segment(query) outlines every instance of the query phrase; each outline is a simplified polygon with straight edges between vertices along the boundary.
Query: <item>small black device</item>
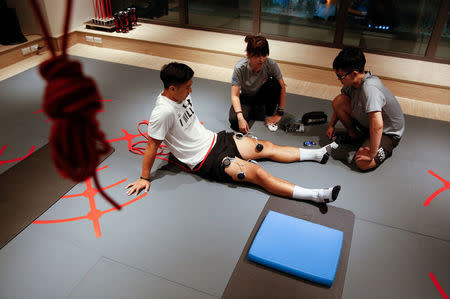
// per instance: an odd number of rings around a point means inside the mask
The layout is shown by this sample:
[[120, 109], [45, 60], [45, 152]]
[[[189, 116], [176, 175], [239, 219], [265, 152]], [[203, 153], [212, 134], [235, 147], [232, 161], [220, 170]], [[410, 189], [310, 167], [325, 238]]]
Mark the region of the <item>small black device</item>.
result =
[[256, 146], [256, 150], [259, 152], [261, 152], [263, 150], [264, 146], [260, 143], [259, 142]]

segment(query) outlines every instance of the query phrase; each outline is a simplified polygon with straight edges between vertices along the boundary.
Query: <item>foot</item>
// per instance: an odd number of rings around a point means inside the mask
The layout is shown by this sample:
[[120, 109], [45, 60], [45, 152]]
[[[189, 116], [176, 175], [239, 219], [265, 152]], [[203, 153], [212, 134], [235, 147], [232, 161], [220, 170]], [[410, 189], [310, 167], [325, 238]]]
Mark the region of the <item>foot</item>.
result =
[[335, 142], [333, 142], [325, 146], [320, 149], [322, 151], [323, 155], [320, 161], [318, 161], [322, 164], [328, 163], [327, 162], [330, 156], [332, 150], [338, 148], [339, 145]]
[[332, 188], [324, 189], [319, 190], [318, 195], [316, 202], [321, 202], [325, 203], [334, 202], [337, 198], [341, 188], [340, 184]]
[[278, 127], [278, 125], [273, 123], [268, 124], [267, 126], [269, 130], [269, 131], [273, 132], [277, 131]]
[[332, 150], [338, 147], [338, 144], [334, 142], [331, 143], [319, 149], [308, 149], [300, 148], [300, 161], [304, 161], [308, 160], [311, 161], [316, 161], [322, 164], [324, 164], [328, 161], [330, 154]]

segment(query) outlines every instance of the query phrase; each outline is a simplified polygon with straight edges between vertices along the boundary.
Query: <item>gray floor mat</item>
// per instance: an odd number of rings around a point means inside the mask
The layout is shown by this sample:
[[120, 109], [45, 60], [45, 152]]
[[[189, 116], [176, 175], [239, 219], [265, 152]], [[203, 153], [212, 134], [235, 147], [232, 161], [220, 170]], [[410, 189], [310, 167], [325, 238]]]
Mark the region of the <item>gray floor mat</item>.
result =
[[[150, 297], [155, 298], [187, 298], [198, 299], [217, 298], [182, 285], [145, 272], [140, 270], [108, 259], [102, 258], [89, 272], [70, 294], [67, 298], [137, 298], [145, 299]], [[120, 284], [116, 283], [120, 280]]]
[[[269, 195], [258, 188], [214, 183], [170, 167], [163, 166], [167, 163], [158, 160], [152, 173], [154, 180], [149, 194], [126, 206], [122, 212], [107, 212], [98, 219], [87, 197], [62, 198], [37, 220], [43, 221], [69, 219], [84, 216], [80, 220], [47, 224], [33, 224], [0, 251], [0, 290], [9, 296], [24, 297], [31, 293], [36, 297], [49, 297], [50, 289], [40, 287], [51, 279], [58, 287], [53, 294], [68, 294], [88, 273], [88, 269], [95, 266], [96, 259], [90, 256], [88, 265], [83, 262], [83, 254], [102, 256], [138, 270], [213, 296], [221, 295], [255, 223]], [[382, 275], [383, 263], [377, 263], [383, 256], [383, 245], [370, 239], [370, 233], [377, 230], [380, 234], [378, 240], [395, 245], [386, 249], [389, 257], [384, 263], [387, 271], [392, 271], [395, 257], [401, 252], [405, 267], [396, 267], [396, 274], [405, 276], [409, 279], [400, 284], [393, 279], [383, 279], [383, 288], [396, 291], [400, 294], [411, 294], [406, 288], [408, 283], [414, 286], [416, 298], [431, 296], [436, 292], [427, 274], [434, 271], [444, 290], [450, 290], [450, 274], [444, 268], [449, 258], [444, 250], [450, 241], [449, 218], [446, 214], [450, 207], [449, 191], [444, 191], [426, 208], [422, 204], [433, 192], [442, 187], [442, 183], [426, 171], [430, 169], [445, 179], [449, 179], [448, 140], [449, 123], [407, 116], [405, 136], [391, 158], [374, 172], [363, 174], [355, 171], [340, 161], [332, 159], [325, 165], [314, 162], [283, 164], [266, 161], [259, 163], [273, 174], [305, 187], [323, 187], [341, 184], [342, 190], [338, 200], [332, 205], [353, 211], [357, 219], [355, 227], [368, 232], [366, 238], [354, 234], [354, 241], [365, 242], [351, 249], [348, 276], [344, 290], [344, 297], [355, 298], [355, 294], [364, 294], [365, 285], [371, 284], [375, 277], [369, 266], [378, 265], [377, 274]], [[116, 151], [101, 166], [109, 166], [98, 173], [103, 187], [117, 184], [106, 191], [123, 205], [131, 199], [124, 194], [124, 186], [139, 177], [143, 157], [128, 153], [128, 143], [143, 139], [137, 138], [127, 139], [124, 133], [137, 135], [136, 124], [149, 116], [156, 96], [162, 87], [157, 71], [82, 58], [85, 71], [89, 75], [95, 77], [104, 99], [104, 112], [98, 114], [102, 129]], [[192, 97], [200, 120], [213, 131], [228, 130], [229, 84], [195, 78]], [[326, 126], [309, 127], [305, 133], [269, 132], [261, 122], [256, 122], [251, 129], [258, 137], [286, 145], [301, 146], [303, 140], [314, 138], [321, 146], [328, 142], [324, 134]], [[324, 110], [331, 117], [331, 102], [288, 94], [286, 110], [297, 118], [307, 111]], [[31, 273], [27, 263], [16, 264], [18, 260], [48, 262], [54, 270], [48, 271], [43, 267]], [[428, 251], [434, 252], [433, 261], [408, 267], [407, 263]], [[97, 194], [95, 202], [96, 209], [105, 212], [111, 207]], [[53, 250], [31, 250], [39, 241], [52, 243]], [[80, 183], [70, 191], [70, 195], [82, 194], [86, 189], [86, 183]], [[363, 269], [352, 263], [352, 256], [365, 258], [367, 267]], [[386, 292], [372, 288], [370, 296], [391, 297]], [[70, 263], [85, 265], [74, 275], [70, 271]], [[44, 116], [39, 116], [42, 130], [47, 133], [48, 127]], [[411, 238], [421, 238], [421, 234], [429, 235], [421, 242], [407, 241]], [[365, 255], [364, 246], [374, 247], [373, 253]], [[21, 119], [16, 128], [28, 124]], [[17, 137], [21, 132], [1, 136]], [[434, 245], [430, 248], [424, 246], [427, 240]], [[11, 141], [19, 146], [24, 139]], [[39, 133], [39, 138], [46, 138], [46, 133]], [[24, 144], [25, 153], [31, 144]], [[98, 272], [107, 268], [95, 267]], [[56, 268], [62, 275], [54, 275]], [[396, 242], [403, 237], [407, 242]]]
[[[48, 209], [73, 187], [78, 183], [60, 176], [53, 164], [50, 145], [47, 144], [13, 167], [9, 169], [0, 175], [0, 190], [2, 190], [2, 195], [0, 199], [0, 238], [0, 249]], [[114, 151], [112, 149], [108, 154], [104, 155], [101, 159], [102, 161]]]
[[43, 92], [44, 82], [39, 76], [37, 72], [37, 68], [33, 68], [15, 76], [0, 82], [0, 101], [2, 108], [0, 111], [0, 150], [4, 149], [0, 154], [0, 174], [18, 163], [18, 161], [11, 161], [25, 157], [31, 150], [36, 151], [48, 142], [48, 136], [50, 124], [43, 112], [39, 112], [41, 109], [41, 101]]

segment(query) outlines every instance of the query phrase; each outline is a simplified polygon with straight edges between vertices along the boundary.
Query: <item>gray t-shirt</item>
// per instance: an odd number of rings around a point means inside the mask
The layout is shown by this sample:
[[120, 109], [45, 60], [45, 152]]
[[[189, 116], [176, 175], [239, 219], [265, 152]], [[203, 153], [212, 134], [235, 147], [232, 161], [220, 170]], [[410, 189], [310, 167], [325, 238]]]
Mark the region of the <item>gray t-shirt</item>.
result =
[[272, 58], [267, 58], [265, 62], [262, 67], [258, 73], [253, 72], [250, 67], [248, 58], [243, 58], [235, 65], [232, 77], [232, 86], [241, 86], [241, 93], [250, 96], [255, 95], [264, 83], [269, 77], [273, 77], [278, 80], [282, 79], [282, 75], [278, 66], [276, 62]]
[[360, 124], [369, 129], [369, 123], [368, 112], [382, 111], [383, 127], [383, 134], [402, 136], [404, 132], [405, 124], [404, 116], [401, 108], [395, 96], [386, 88], [378, 77], [372, 75], [371, 72], [366, 72], [361, 85], [359, 88], [344, 86], [341, 91], [344, 94], [350, 97], [353, 115]]

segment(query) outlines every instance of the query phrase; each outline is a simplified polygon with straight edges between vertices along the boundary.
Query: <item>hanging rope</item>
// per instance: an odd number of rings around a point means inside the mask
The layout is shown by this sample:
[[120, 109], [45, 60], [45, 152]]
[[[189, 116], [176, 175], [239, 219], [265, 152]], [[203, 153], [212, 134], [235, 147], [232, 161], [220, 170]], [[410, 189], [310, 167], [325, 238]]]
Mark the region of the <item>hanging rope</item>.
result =
[[82, 182], [92, 176], [98, 190], [105, 199], [118, 209], [122, 208], [103, 191], [98, 181], [96, 170], [101, 155], [108, 153], [112, 149], [105, 139], [104, 133], [99, 129], [99, 125], [95, 117], [97, 112], [101, 109], [101, 97], [98, 91], [94, 80], [85, 76], [82, 72], [80, 63], [76, 61], [69, 61], [67, 55], [68, 34], [73, 0], [67, 0], [64, 29], [62, 40], [62, 54], [57, 56], [55, 48], [52, 42], [46, 25], [36, 0], [30, 0], [52, 57], [41, 64], [39, 70], [41, 75], [47, 82], [44, 94], [43, 109], [53, 120], [50, 137], [50, 143], [52, 151], [52, 157], [56, 167], [60, 174], [77, 182]]

